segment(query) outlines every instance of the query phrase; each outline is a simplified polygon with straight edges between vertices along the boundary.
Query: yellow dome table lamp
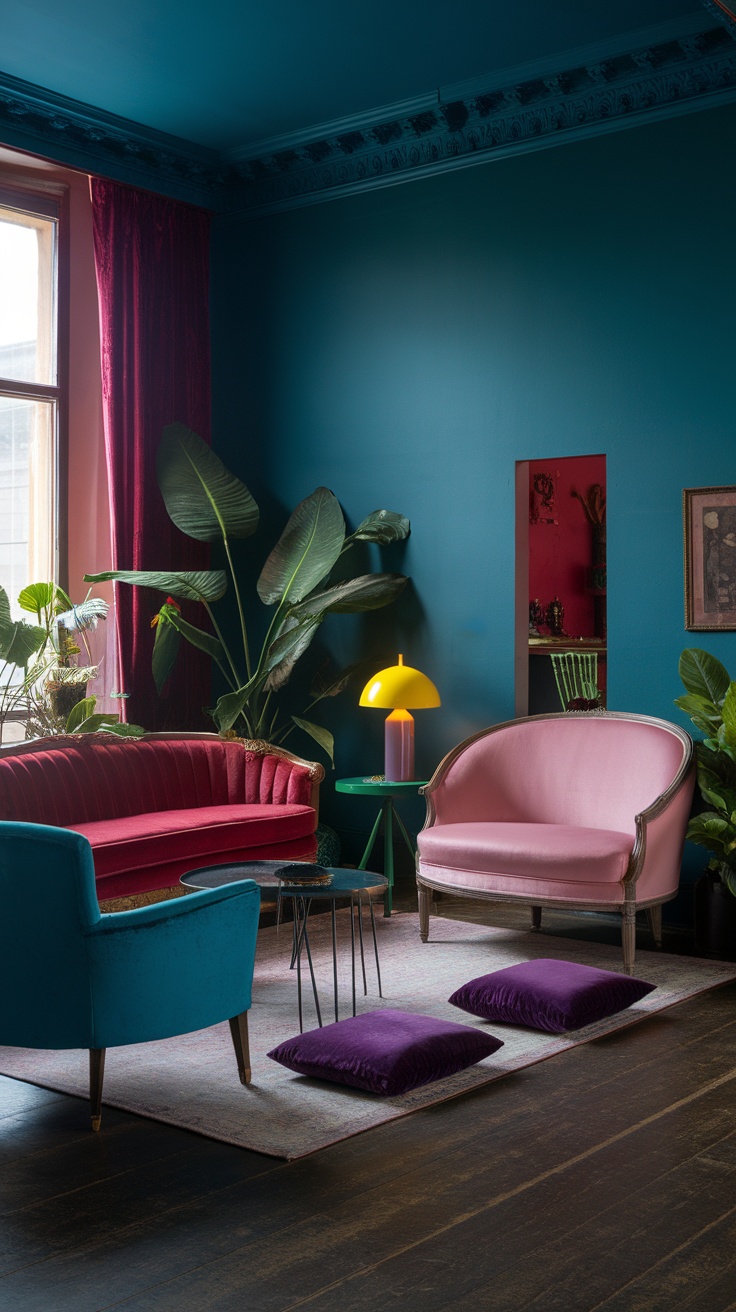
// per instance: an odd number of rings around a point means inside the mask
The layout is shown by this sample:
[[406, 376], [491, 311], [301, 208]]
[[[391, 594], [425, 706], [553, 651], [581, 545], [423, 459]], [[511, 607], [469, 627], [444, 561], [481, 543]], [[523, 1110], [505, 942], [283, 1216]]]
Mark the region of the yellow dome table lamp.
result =
[[403, 663], [403, 656], [399, 655], [397, 664], [379, 671], [365, 686], [360, 697], [359, 705], [391, 710], [385, 721], [385, 756], [384, 773], [386, 781], [399, 782], [414, 780], [414, 719], [410, 710], [435, 707], [441, 704], [438, 690], [429, 678], [418, 670]]

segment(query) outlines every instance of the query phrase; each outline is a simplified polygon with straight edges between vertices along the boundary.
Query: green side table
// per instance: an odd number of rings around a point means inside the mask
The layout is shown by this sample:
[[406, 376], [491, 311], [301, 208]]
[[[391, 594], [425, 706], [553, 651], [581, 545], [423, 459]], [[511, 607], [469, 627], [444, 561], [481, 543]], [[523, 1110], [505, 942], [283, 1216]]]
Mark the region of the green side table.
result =
[[394, 804], [393, 798], [416, 792], [428, 781], [392, 781], [367, 777], [356, 777], [337, 780], [334, 785], [337, 792], [381, 798], [381, 808], [376, 818], [369, 840], [358, 867], [361, 871], [366, 869], [382, 822], [384, 835], [384, 874], [388, 881], [384, 902], [384, 917], [391, 916], [394, 879], [393, 848], [393, 826], [394, 818], [411, 856], [415, 858], [416, 848]]

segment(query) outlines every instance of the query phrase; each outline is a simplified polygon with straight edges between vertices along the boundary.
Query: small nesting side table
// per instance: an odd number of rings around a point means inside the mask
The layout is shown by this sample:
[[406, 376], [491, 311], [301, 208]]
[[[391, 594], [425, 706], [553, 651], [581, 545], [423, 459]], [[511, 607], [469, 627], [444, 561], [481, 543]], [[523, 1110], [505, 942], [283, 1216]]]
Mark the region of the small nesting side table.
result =
[[416, 855], [416, 848], [394, 804], [394, 799], [414, 793], [426, 784], [427, 780], [393, 781], [368, 776], [340, 779], [335, 782], [336, 792], [381, 798], [381, 808], [378, 813], [367, 845], [359, 865], [360, 870], [366, 870], [382, 821], [384, 838], [384, 874], [388, 882], [384, 899], [384, 917], [390, 917], [392, 910], [392, 897], [394, 882], [393, 843], [393, 825], [394, 819], [412, 857]]

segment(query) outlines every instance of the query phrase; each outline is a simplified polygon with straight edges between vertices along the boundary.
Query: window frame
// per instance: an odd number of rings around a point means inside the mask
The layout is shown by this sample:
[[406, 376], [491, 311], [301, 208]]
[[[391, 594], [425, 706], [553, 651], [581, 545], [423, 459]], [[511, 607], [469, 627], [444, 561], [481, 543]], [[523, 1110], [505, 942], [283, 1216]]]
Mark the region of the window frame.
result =
[[16, 180], [0, 166], [0, 205], [23, 214], [53, 219], [56, 223], [56, 300], [55, 311], [56, 383], [32, 383], [0, 376], [0, 396], [51, 403], [55, 410], [54, 440], [53, 535], [54, 580], [66, 589], [68, 568], [68, 471], [70, 344], [70, 283], [69, 188], [65, 185], [42, 181]]

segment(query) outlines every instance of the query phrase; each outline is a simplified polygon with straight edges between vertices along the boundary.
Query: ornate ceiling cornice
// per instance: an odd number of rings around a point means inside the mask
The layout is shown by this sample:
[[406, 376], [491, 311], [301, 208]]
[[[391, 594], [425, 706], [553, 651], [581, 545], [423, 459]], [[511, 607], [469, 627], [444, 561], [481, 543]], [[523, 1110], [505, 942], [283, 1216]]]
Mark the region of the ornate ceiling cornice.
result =
[[230, 181], [231, 203], [243, 211], [263, 214], [433, 174], [592, 135], [736, 99], [736, 45], [723, 25], [557, 72], [432, 105], [410, 114], [337, 133], [237, 163]]
[[6, 75], [0, 75], [0, 140], [3, 144], [49, 158], [53, 161], [153, 190], [208, 207], [216, 208], [225, 178], [218, 152], [145, 127]]
[[719, 25], [658, 38], [636, 48], [580, 53], [563, 68], [528, 69], [506, 82], [489, 79], [368, 115], [362, 115], [254, 148], [247, 158], [242, 151], [225, 154], [152, 130], [12, 78], [0, 75], [0, 142], [58, 162], [237, 215], [261, 215], [434, 174], [736, 100], [736, 27], [722, 11], [722, 0], [702, 0], [720, 19]]

